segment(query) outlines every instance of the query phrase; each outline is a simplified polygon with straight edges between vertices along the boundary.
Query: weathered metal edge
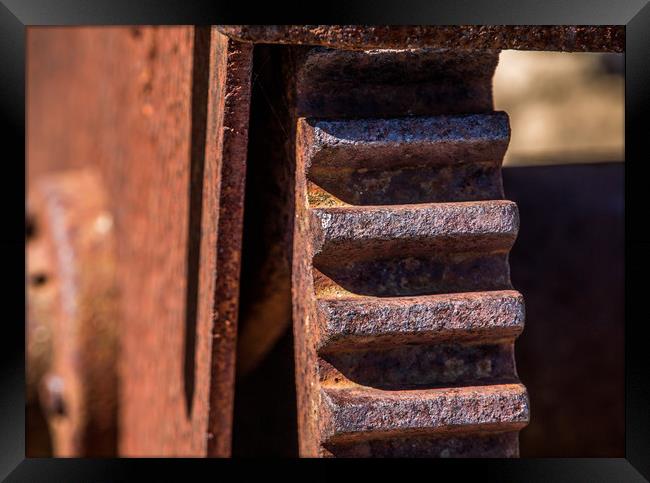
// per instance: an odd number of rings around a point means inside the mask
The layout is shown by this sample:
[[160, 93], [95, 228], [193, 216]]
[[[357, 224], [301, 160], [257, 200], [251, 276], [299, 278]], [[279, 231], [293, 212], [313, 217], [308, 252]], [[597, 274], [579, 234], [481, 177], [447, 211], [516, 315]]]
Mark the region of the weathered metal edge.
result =
[[344, 49], [437, 48], [500, 50], [508, 49], [577, 52], [625, 52], [625, 26], [619, 25], [579, 26], [575, 25], [553, 26], [467, 25], [451, 26], [362, 26], [340, 25], [336, 26], [316, 25], [222, 25], [216, 27], [220, 32], [241, 42], [316, 45]]
[[211, 260], [205, 264], [204, 278], [212, 304], [208, 317], [214, 322], [211, 335], [212, 347], [207, 444], [207, 457], [230, 457], [231, 450], [237, 328], [243, 216], [251, 82], [252, 56], [252, 45], [231, 40], [213, 30], [211, 34], [210, 86], [208, 124], [206, 148], [206, 171], [204, 181], [204, 214], [203, 227], [211, 232], [205, 240], [206, 253], [210, 254]]

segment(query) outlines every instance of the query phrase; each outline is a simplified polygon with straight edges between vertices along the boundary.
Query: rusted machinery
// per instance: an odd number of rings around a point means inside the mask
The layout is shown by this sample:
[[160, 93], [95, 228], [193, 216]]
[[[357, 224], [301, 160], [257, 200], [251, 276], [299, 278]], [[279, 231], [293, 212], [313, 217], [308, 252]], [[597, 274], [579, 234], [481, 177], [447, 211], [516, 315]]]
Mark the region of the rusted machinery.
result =
[[[144, 165], [138, 182], [123, 182], [114, 172], [128, 173], [128, 163], [100, 162], [95, 177], [105, 176], [107, 186], [73, 177], [80, 186], [70, 209], [110, 212], [110, 224], [78, 215], [82, 231], [107, 225], [118, 249], [98, 245], [108, 264], [116, 256], [118, 269], [109, 283], [87, 288], [116, 296], [106, 303], [112, 320], [98, 316], [112, 346], [104, 374], [119, 372], [119, 378], [98, 386], [111, 389], [111, 429], [116, 435], [112, 451], [62, 440], [55, 445], [57, 455], [85, 454], [229, 456], [235, 373], [256, 366], [281, 334], [292, 309], [300, 454], [307, 457], [326, 456], [515, 457], [519, 455], [518, 432], [528, 423], [532, 409], [515, 367], [514, 342], [524, 328], [524, 298], [511, 286], [508, 256], [519, 229], [518, 206], [504, 198], [500, 167], [511, 134], [507, 113], [494, 111], [491, 84], [500, 49], [622, 52], [625, 32], [617, 27], [433, 27], [225, 26], [195, 30], [194, 35], [155, 33], [148, 49], [139, 46], [132, 66], [146, 58], [149, 87], [136, 93], [135, 111], [117, 138], [153, 117], [179, 115], [163, 98], [172, 90], [190, 114], [180, 120], [188, 157], [168, 159], [182, 174], [179, 183], [146, 184], [158, 174]], [[265, 163], [269, 189], [265, 199], [273, 216], [259, 222], [266, 247], [252, 271], [255, 290], [240, 310], [240, 274], [244, 196], [246, 163]], [[68, 225], [55, 220], [47, 232], [37, 231], [59, 256], [55, 279], [64, 284], [71, 266], [86, 281], [100, 264], [82, 257], [72, 260], [58, 232]], [[88, 403], [52, 403], [49, 418], [58, 437], [58, 421], [88, 413]], [[174, 61], [186, 67], [191, 55], [192, 82], [151, 77]], [[257, 74], [275, 83], [262, 108], [250, 108]], [[170, 261], [168, 276], [161, 278], [166, 229], [185, 255]], [[132, 275], [146, 288], [138, 293], [160, 298], [139, 308], [122, 283]], [[149, 221], [147, 217], [169, 215], [157, 205], [190, 194], [170, 211], [184, 213], [182, 220]], [[129, 132], [125, 160], [144, 153], [145, 161], [155, 159]], [[161, 251], [155, 259], [145, 252], [157, 241], [130, 229], [143, 230], [155, 222]], [[34, 387], [66, 387], [78, 376], [44, 380], [38, 372]], [[148, 199], [157, 200], [146, 217], [121, 199]], [[108, 192], [107, 209], [83, 202], [88, 192]], [[144, 37], [134, 30], [118, 43], [124, 55]], [[96, 352], [105, 339], [95, 336], [74, 350]], [[38, 219], [58, 202], [47, 197], [34, 208]], [[37, 242], [30, 242], [29, 274], [40, 261]], [[30, 313], [42, 313], [40, 299], [30, 291]], [[49, 299], [65, 304], [68, 294], [61, 285]], [[184, 283], [169, 288], [161, 281], [180, 276]], [[53, 322], [48, 327], [55, 342], [62, 329]], [[148, 262], [141, 270], [132, 265], [140, 253]], [[53, 354], [63, 353], [65, 343], [53, 344]], [[280, 44], [273, 50], [252, 44]], [[234, 367], [239, 336], [239, 368]], [[84, 383], [96, 390], [98, 379]], [[158, 357], [170, 358], [156, 367]]]
[[[506, 255], [516, 236], [519, 222], [515, 205], [504, 201], [499, 169], [509, 138], [508, 118], [502, 113], [491, 113], [491, 79], [498, 55], [425, 50], [357, 52], [315, 51], [296, 75], [298, 105], [315, 117], [299, 117], [296, 138], [296, 215], [293, 262], [294, 328], [302, 455], [381, 456], [516, 456], [518, 431], [529, 420], [526, 390], [517, 382], [512, 343], [523, 327], [523, 299], [510, 285]], [[322, 87], [328, 80], [334, 84], [345, 71], [356, 88], [336, 90]], [[313, 60], [312, 56], [330, 57], [329, 62]], [[327, 120], [318, 119], [321, 104]], [[362, 105], [355, 112], [351, 97]], [[330, 98], [321, 102], [322, 91]]]

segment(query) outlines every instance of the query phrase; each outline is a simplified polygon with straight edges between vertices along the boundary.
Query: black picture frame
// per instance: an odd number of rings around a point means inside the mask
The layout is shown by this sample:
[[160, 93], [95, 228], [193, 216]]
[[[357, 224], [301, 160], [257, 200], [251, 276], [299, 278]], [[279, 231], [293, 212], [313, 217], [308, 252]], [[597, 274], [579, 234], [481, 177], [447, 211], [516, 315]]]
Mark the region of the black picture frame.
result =
[[[427, 460], [400, 462], [421, 469], [439, 479], [450, 474], [455, 479], [469, 475], [489, 481], [608, 481], [633, 482], [650, 480], [650, 388], [647, 361], [646, 340], [643, 336], [645, 283], [650, 265], [650, 236], [644, 228], [646, 213], [647, 155], [650, 141], [643, 122], [650, 111], [650, 9], [647, 0], [612, 1], [602, 0], [545, 1], [501, 0], [427, 2], [410, 0], [346, 3], [335, 1], [317, 5], [297, 4], [285, 12], [276, 4], [251, 6], [242, 0], [238, 2], [199, 1], [189, 5], [181, 1], [128, 1], [120, 0], [88, 2], [83, 0], [2, 0], [0, 8], [0, 116], [2, 123], [4, 186], [1, 191], [4, 225], [1, 235], [5, 286], [3, 292], [5, 321], [2, 327], [0, 359], [0, 478], [8, 477], [6, 481], [121, 481], [133, 479], [177, 480], [194, 476], [198, 466], [213, 478], [227, 478], [222, 465], [233, 465], [237, 461], [205, 459], [113, 459], [115, 460], [25, 459], [25, 396], [24, 327], [25, 309], [24, 276], [24, 222], [25, 170], [19, 159], [25, 160], [25, 29], [34, 25], [209, 24], [413, 24], [450, 25], [464, 24], [575, 25], [626, 25], [626, 155], [625, 252], [626, 282], [626, 446], [624, 459], [565, 459], [442, 461]], [[308, 469], [312, 465], [303, 460], [294, 462], [268, 461], [261, 465], [243, 463], [234, 473], [242, 480], [250, 472], [288, 465]], [[310, 478], [340, 478], [343, 461], [317, 462], [319, 470], [309, 469]], [[360, 465], [385, 475], [402, 466], [380, 461]], [[394, 474], [410, 477], [400, 469]]]

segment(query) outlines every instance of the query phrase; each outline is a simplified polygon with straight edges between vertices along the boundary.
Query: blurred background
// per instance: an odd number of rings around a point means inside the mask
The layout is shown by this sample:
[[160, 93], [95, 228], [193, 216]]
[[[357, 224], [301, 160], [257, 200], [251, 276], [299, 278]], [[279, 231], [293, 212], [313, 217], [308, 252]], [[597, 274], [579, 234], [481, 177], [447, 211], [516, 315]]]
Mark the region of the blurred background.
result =
[[509, 112], [512, 130], [511, 140], [504, 162], [504, 166], [605, 162], [620, 162], [624, 160], [624, 54], [542, 52], [510, 51], [502, 51], [494, 79], [494, 100], [496, 109]]

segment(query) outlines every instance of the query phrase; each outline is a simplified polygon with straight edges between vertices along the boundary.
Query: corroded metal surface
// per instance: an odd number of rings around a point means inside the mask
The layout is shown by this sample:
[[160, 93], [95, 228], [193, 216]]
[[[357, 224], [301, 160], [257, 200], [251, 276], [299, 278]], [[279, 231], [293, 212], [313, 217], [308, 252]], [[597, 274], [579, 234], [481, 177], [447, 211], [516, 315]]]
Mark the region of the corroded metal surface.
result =
[[232, 40], [211, 29], [210, 71], [212, 75], [208, 103], [208, 131], [206, 151], [206, 170], [204, 180], [204, 211], [203, 230], [207, 232], [202, 249], [205, 269], [202, 273], [202, 281], [207, 288], [205, 295], [212, 305], [206, 311], [207, 318], [214, 322], [211, 330], [212, 346], [208, 415], [207, 457], [228, 457], [231, 453], [233, 410], [241, 254], [250, 98], [250, 86], [252, 63], [252, 46]]
[[261, 43], [274, 43], [320, 45], [337, 48], [350, 49], [365, 49], [416, 48], [425, 47], [471, 49], [508, 49], [562, 51], [621, 52], [625, 50], [625, 31], [623, 26], [480, 26], [476, 25], [454, 26], [389, 26], [271, 25], [232, 25], [219, 27], [220, 31], [241, 41]]
[[115, 454], [117, 421], [117, 387], [116, 364], [117, 351], [116, 302], [113, 227], [113, 217], [106, 207], [106, 200], [102, 185], [93, 172], [75, 171], [45, 177], [35, 183], [29, 194], [29, 209], [32, 228], [27, 247], [28, 298], [28, 387], [30, 392], [38, 392], [51, 430], [54, 456], [110, 456]]
[[[188, 419], [184, 394], [184, 355], [188, 293], [188, 246], [190, 231], [190, 198], [197, 199], [189, 193], [196, 170], [190, 165], [196, 165], [205, 146], [205, 135], [200, 136], [202, 107], [207, 108], [203, 85], [207, 76], [194, 63], [195, 54], [206, 57], [193, 40], [202, 36], [192, 27], [137, 26], [96, 28], [41, 28], [29, 30], [28, 93], [28, 185], [33, 186], [37, 175], [84, 167], [96, 169], [107, 191], [107, 202], [115, 219], [116, 277], [119, 290], [120, 357], [119, 432], [118, 452], [123, 456], [202, 456], [206, 455], [212, 312], [200, 307], [196, 333], [194, 409]], [[197, 298], [210, 308], [213, 300], [206, 295]], [[211, 231], [204, 227], [205, 239]], [[205, 271], [214, 271], [207, 263]]]
[[[301, 456], [518, 456], [518, 431], [529, 422], [527, 390], [518, 381], [514, 360], [514, 341], [523, 329], [524, 309], [522, 296], [511, 287], [507, 257], [519, 227], [517, 205], [504, 199], [499, 167], [510, 137], [507, 115], [492, 111], [489, 85], [483, 87], [484, 97], [476, 97], [477, 113], [471, 114], [453, 97], [416, 117], [392, 117], [399, 106], [399, 98], [385, 108], [371, 100], [364, 111], [370, 118], [333, 118], [318, 115], [318, 103], [310, 103], [310, 87], [300, 66], [310, 65], [310, 51], [299, 52], [295, 88], [296, 122], [296, 208], [293, 268], [294, 328]], [[463, 75], [428, 80], [431, 93], [446, 83], [456, 83], [456, 93], [477, 82], [489, 82], [485, 63], [477, 60], [463, 65]], [[384, 53], [394, 69], [421, 56], [429, 63], [449, 67], [456, 53], [420, 50], [396, 59], [394, 51]], [[386, 62], [355, 62], [361, 85], [383, 78]], [[341, 56], [329, 68], [344, 73], [349, 62], [368, 53]], [[403, 92], [416, 88], [405, 78]], [[314, 56], [323, 56], [320, 49], [311, 50]], [[411, 106], [406, 96], [403, 108]]]
[[322, 390], [321, 396], [323, 407], [320, 432], [325, 445], [334, 446], [339, 442], [350, 442], [356, 439], [367, 440], [395, 435], [404, 436], [410, 433], [438, 433], [445, 435], [456, 432], [463, 433], [494, 431], [503, 432], [521, 429], [528, 422], [528, 404], [526, 391], [521, 384], [501, 384], [497, 386], [477, 386], [435, 389], [401, 391], [384, 391], [372, 388], [327, 388]]
[[[28, 94], [28, 186], [33, 187], [40, 176], [59, 171], [84, 167], [96, 169], [106, 187], [108, 205], [115, 218], [116, 276], [119, 291], [120, 356], [119, 435], [117, 454], [131, 457], [192, 456], [228, 456], [230, 450], [234, 367], [243, 190], [246, 154], [252, 45], [239, 43], [208, 27], [135, 26], [96, 28], [43, 28], [29, 31]], [[36, 298], [29, 296], [30, 310]], [[40, 344], [38, 350], [47, 350], [47, 344]]]
[[485, 293], [444, 294], [413, 297], [396, 297], [388, 299], [369, 298], [365, 299], [326, 299], [318, 301], [319, 321], [316, 344], [319, 349], [328, 350], [367, 347], [376, 347], [424, 342], [485, 342], [492, 338], [514, 338], [522, 331], [524, 316], [523, 298], [517, 291], [504, 290]]
[[498, 54], [494, 52], [479, 55], [475, 52], [447, 49], [443, 56], [439, 49], [409, 49], [354, 51], [321, 48], [302, 49], [296, 61], [301, 65], [296, 74], [297, 109], [304, 117], [374, 117], [378, 111], [384, 116], [426, 115], [464, 112], [471, 113], [482, 112], [491, 109], [491, 79], [498, 60]]

